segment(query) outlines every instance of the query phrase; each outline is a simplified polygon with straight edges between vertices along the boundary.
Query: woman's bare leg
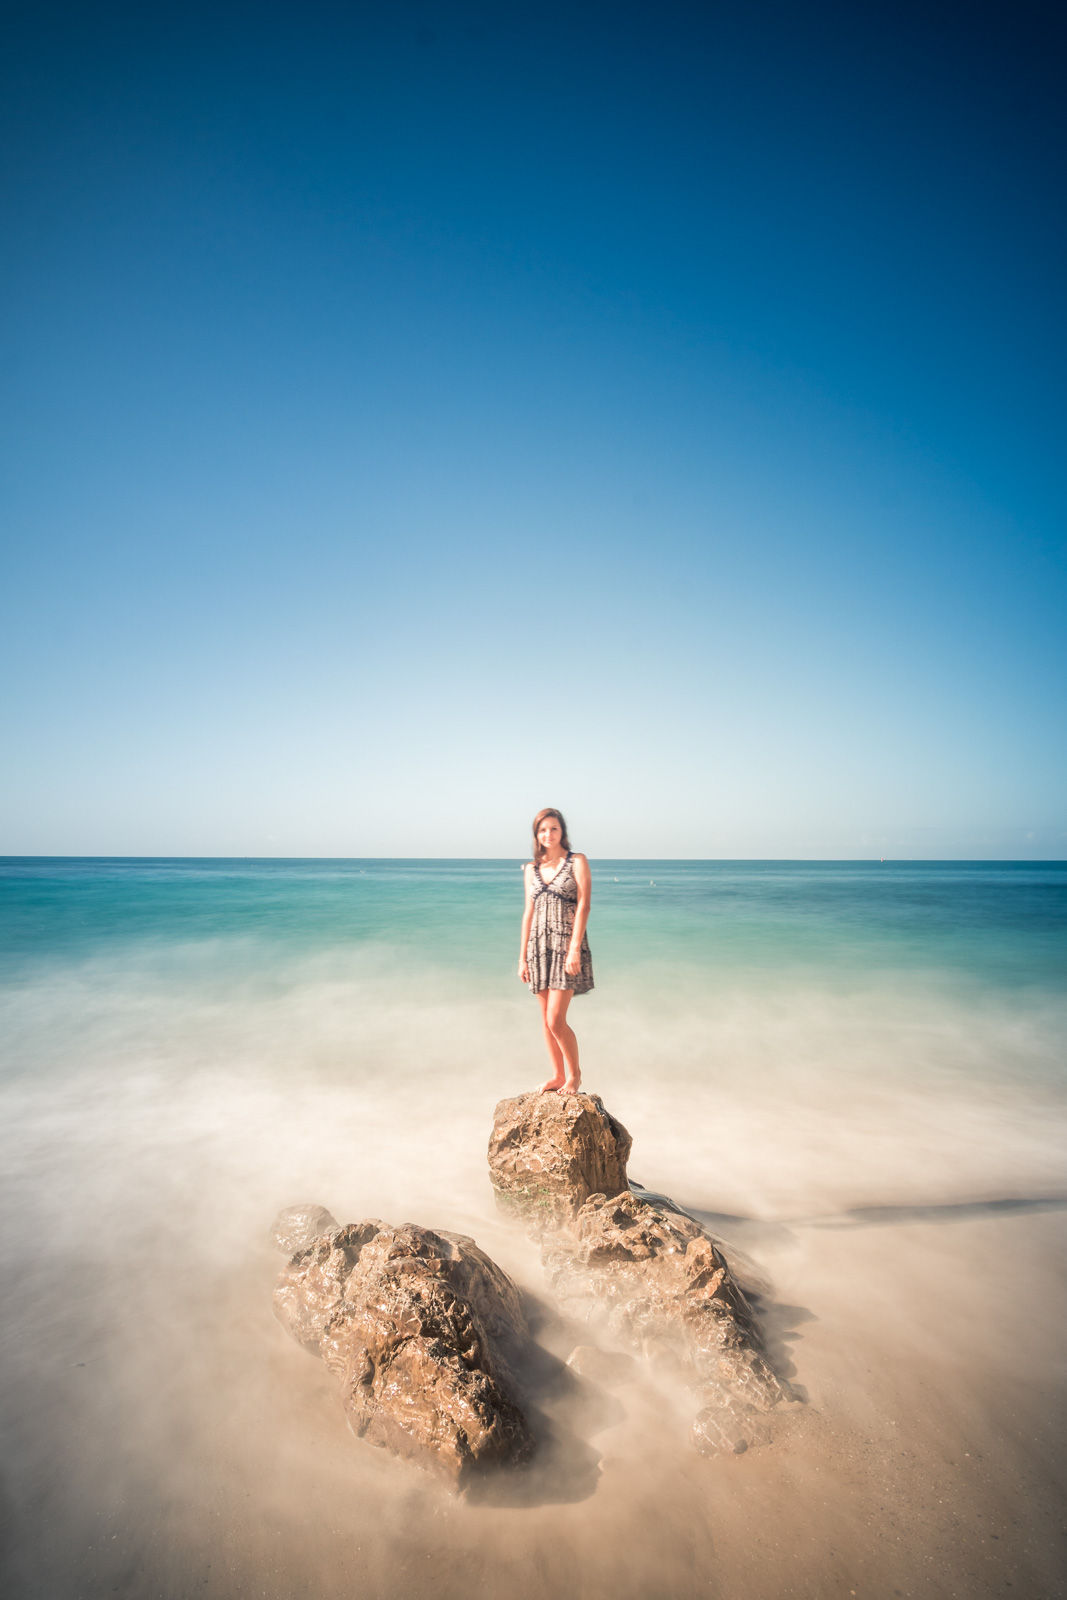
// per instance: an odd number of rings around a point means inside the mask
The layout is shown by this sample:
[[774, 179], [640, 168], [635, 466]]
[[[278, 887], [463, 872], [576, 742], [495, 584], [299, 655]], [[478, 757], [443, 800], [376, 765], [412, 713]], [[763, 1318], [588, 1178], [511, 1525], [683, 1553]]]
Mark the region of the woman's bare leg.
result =
[[563, 1061], [565, 1072], [562, 1083], [558, 1085], [558, 1092], [565, 1095], [577, 1093], [581, 1080], [577, 1037], [567, 1021], [567, 1013], [573, 994], [573, 990], [548, 990], [545, 1010], [546, 1026]]
[[559, 992], [546, 990], [538, 993], [537, 997], [541, 1006], [545, 1041], [553, 1067], [553, 1077], [541, 1085], [538, 1092], [543, 1093], [557, 1090], [564, 1084], [566, 1075], [566, 1061], [549, 1025], [547, 1008], [550, 995]]

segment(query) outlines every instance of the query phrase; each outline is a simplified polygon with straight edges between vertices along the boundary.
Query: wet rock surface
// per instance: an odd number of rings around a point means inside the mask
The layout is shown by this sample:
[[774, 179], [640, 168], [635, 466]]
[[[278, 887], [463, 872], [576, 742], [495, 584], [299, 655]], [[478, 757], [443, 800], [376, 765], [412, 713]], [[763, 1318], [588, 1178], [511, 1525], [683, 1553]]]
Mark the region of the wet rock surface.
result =
[[275, 1218], [268, 1235], [268, 1242], [271, 1247], [288, 1256], [309, 1246], [319, 1237], [338, 1228], [338, 1222], [326, 1208], [316, 1204], [304, 1204], [286, 1208]]
[[625, 1173], [631, 1138], [596, 1096], [560, 1097], [534, 1094], [500, 1102], [489, 1147], [490, 1174], [499, 1202], [541, 1237], [542, 1261], [555, 1303], [570, 1324], [589, 1329], [590, 1343], [574, 1350], [573, 1367], [597, 1381], [604, 1381], [612, 1363], [624, 1351], [691, 1388], [701, 1407], [690, 1438], [702, 1453], [740, 1452], [767, 1437], [766, 1415], [782, 1401], [796, 1398], [769, 1363], [756, 1310], [746, 1297], [717, 1242], [698, 1221], [665, 1196], [630, 1187]]
[[517, 1366], [529, 1341], [526, 1320], [516, 1286], [470, 1238], [407, 1224], [395, 1227], [373, 1219], [334, 1229], [295, 1254], [281, 1273], [274, 1297], [275, 1314], [294, 1339], [322, 1359], [341, 1384], [343, 1402], [353, 1431], [370, 1442], [437, 1470], [456, 1488], [465, 1488], [481, 1468], [521, 1463], [530, 1456], [534, 1439], [518, 1402]]
[[768, 1414], [728, 1405], [724, 1406], [715, 1405], [702, 1408], [694, 1420], [690, 1432], [690, 1442], [699, 1453], [708, 1456], [733, 1453], [739, 1455], [745, 1453], [750, 1447], [770, 1442], [771, 1434]]
[[522, 1219], [534, 1233], [550, 1230], [570, 1220], [591, 1194], [616, 1194], [627, 1187], [626, 1166], [632, 1142], [626, 1128], [607, 1112], [598, 1096], [581, 1093], [571, 1096], [532, 1093], [503, 1100], [496, 1107], [488, 1154], [490, 1176], [500, 1208]]
[[541, 1254], [552, 1293], [564, 1315], [593, 1329], [609, 1343], [645, 1356], [653, 1365], [671, 1371], [689, 1385], [708, 1392], [708, 1402], [765, 1412], [779, 1402], [786, 1391], [765, 1360], [757, 1318], [712, 1240], [697, 1222], [681, 1213], [663, 1213], [628, 1191], [612, 1197], [593, 1195], [579, 1210], [572, 1225], [545, 1237]]

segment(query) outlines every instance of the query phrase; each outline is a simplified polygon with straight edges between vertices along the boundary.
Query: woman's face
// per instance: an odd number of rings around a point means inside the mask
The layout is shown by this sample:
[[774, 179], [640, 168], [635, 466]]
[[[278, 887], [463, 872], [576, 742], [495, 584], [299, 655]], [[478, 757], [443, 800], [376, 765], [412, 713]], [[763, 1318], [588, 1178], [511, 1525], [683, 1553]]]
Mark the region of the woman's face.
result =
[[538, 827], [537, 840], [542, 849], [551, 852], [558, 848], [562, 837], [562, 831], [559, 821], [554, 817], [549, 817], [544, 819]]

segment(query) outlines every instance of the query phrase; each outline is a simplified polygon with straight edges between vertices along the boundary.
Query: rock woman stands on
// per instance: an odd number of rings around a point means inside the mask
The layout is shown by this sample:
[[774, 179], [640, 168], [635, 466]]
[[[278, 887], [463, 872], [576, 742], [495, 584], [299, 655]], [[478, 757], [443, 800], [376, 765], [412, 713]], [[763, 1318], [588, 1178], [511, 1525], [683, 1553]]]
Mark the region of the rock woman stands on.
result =
[[586, 856], [571, 850], [564, 818], [556, 808], [544, 808], [533, 820], [533, 860], [524, 865], [525, 907], [522, 919], [518, 976], [539, 997], [545, 1038], [554, 1075], [540, 1086], [540, 1092], [577, 1093], [581, 1079], [577, 1039], [566, 1018], [572, 995], [586, 993], [594, 987], [591, 956], [586, 934], [591, 898], [591, 876]]

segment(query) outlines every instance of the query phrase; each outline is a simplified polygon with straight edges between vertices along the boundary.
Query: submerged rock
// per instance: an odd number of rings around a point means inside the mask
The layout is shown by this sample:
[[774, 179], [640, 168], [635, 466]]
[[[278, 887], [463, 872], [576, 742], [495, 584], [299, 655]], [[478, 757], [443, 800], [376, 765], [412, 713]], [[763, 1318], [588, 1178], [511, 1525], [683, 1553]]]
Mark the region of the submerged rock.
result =
[[638, 1367], [633, 1358], [623, 1352], [605, 1351], [593, 1345], [578, 1345], [567, 1359], [567, 1366], [581, 1376], [609, 1388], [629, 1382], [638, 1376]]
[[437, 1470], [461, 1489], [479, 1469], [524, 1461], [534, 1447], [530, 1429], [517, 1402], [516, 1367], [529, 1336], [518, 1292], [508, 1277], [469, 1238], [407, 1224], [396, 1227], [370, 1220], [335, 1229], [295, 1254], [281, 1274], [273, 1301], [276, 1315], [294, 1339], [326, 1362], [341, 1384], [343, 1402], [353, 1431], [368, 1441]]
[[701, 1455], [709, 1456], [732, 1453], [738, 1455], [745, 1453], [750, 1447], [771, 1442], [772, 1414], [759, 1413], [747, 1408], [715, 1405], [703, 1408], [694, 1419], [690, 1433], [690, 1442]]
[[616, 1194], [627, 1187], [626, 1166], [632, 1142], [628, 1131], [607, 1112], [598, 1096], [581, 1093], [571, 1096], [531, 1093], [501, 1101], [496, 1107], [488, 1154], [491, 1179], [500, 1208], [523, 1218], [535, 1233], [556, 1227], [572, 1218], [591, 1194]]
[[304, 1204], [286, 1208], [275, 1218], [268, 1235], [268, 1241], [271, 1247], [289, 1256], [308, 1246], [317, 1238], [338, 1228], [338, 1222], [326, 1208], [313, 1204]]
[[581, 1207], [571, 1226], [544, 1237], [542, 1257], [552, 1292], [564, 1314], [597, 1330], [607, 1341], [642, 1354], [654, 1365], [674, 1371], [682, 1380], [708, 1394], [707, 1402], [766, 1411], [784, 1397], [785, 1391], [765, 1360], [757, 1319], [706, 1230], [682, 1212], [665, 1215], [628, 1190], [611, 1198], [595, 1194]]
[[573, 1364], [591, 1376], [599, 1353], [606, 1373], [615, 1351], [631, 1352], [690, 1387], [703, 1403], [691, 1439], [702, 1452], [741, 1451], [767, 1434], [755, 1420], [793, 1394], [767, 1362], [758, 1319], [716, 1242], [696, 1220], [668, 1198], [629, 1185], [625, 1169], [632, 1139], [594, 1095], [562, 1096], [529, 1094], [499, 1103], [489, 1147], [490, 1176], [500, 1205], [519, 1214], [542, 1240], [542, 1260], [554, 1298], [565, 1317], [587, 1327], [599, 1346], [579, 1346]]

